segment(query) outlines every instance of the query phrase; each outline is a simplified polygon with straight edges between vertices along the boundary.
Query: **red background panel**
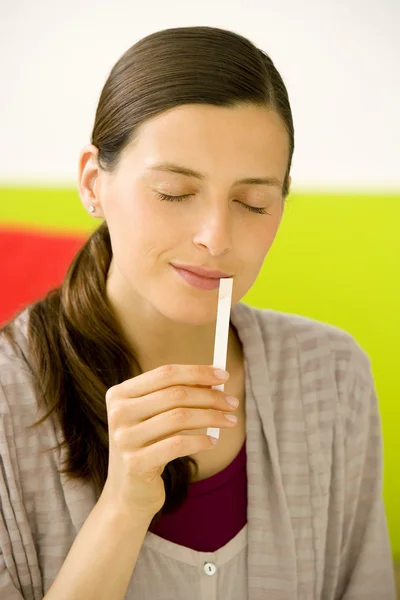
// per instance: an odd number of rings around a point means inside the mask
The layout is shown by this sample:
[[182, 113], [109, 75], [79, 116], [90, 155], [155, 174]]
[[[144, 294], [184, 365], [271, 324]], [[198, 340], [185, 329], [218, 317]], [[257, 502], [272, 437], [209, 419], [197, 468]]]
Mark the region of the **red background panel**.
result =
[[16, 312], [32, 302], [42, 297], [52, 288], [61, 283], [74, 256], [86, 239], [84, 235], [70, 236], [27, 231], [4, 229], [0, 229], [0, 325], [13, 316]]

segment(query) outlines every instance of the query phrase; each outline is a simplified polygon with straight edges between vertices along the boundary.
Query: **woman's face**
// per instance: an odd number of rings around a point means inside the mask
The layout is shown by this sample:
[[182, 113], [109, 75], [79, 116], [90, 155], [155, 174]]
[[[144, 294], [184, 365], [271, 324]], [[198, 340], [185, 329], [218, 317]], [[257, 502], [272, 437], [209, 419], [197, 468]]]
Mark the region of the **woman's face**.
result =
[[[284, 203], [282, 188], [288, 163], [289, 141], [282, 121], [275, 112], [251, 105], [230, 108], [194, 104], [174, 108], [148, 121], [141, 126], [135, 139], [122, 153], [117, 167], [111, 174], [100, 170], [96, 187], [98, 201], [109, 228], [113, 250], [113, 258], [110, 274], [118, 288], [131, 295], [135, 311], [134, 298], [140, 298], [171, 320], [200, 325], [215, 319], [218, 290], [206, 291], [192, 286], [182, 279], [170, 263], [201, 266], [226, 272], [234, 277], [232, 304], [240, 301], [255, 281], [280, 224]], [[165, 196], [182, 197], [180, 201], [166, 201]], [[180, 173], [179, 169], [191, 170], [199, 176]], [[240, 180], [267, 179], [265, 183]], [[258, 214], [254, 209], [262, 210], [267, 214]]]

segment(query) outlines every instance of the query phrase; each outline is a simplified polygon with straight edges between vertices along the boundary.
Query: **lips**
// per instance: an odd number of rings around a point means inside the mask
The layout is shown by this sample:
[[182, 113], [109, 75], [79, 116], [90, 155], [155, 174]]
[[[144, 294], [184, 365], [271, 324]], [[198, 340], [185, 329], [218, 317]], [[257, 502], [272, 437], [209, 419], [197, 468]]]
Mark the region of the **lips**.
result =
[[209, 269], [203, 267], [192, 265], [187, 265], [175, 263], [171, 263], [175, 268], [187, 271], [196, 275], [207, 278], [212, 279], [228, 278], [233, 276], [222, 271]]
[[174, 269], [177, 274], [188, 284], [193, 287], [204, 290], [214, 290], [219, 288], [221, 280], [221, 278], [215, 278], [200, 276], [188, 270], [178, 268], [172, 265]]

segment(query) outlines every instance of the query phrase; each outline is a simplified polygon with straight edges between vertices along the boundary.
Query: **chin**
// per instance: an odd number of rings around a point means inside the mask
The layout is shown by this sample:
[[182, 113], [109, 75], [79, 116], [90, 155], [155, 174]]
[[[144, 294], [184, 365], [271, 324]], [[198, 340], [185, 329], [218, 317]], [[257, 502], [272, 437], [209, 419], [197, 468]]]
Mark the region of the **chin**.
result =
[[196, 326], [205, 325], [216, 320], [218, 296], [213, 302], [206, 302], [204, 299], [186, 298], [180, 300], [174, 299], [169, 302], [165, 300], [162, 306], [158, 305], [158, 310], [168, 318], [173, 321], [178, 323]]

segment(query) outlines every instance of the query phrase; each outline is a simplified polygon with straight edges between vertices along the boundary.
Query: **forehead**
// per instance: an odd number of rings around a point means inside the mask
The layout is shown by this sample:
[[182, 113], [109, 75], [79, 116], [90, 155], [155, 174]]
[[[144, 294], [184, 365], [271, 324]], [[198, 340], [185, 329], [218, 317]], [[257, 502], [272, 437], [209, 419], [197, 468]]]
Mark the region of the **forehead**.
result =
[[[279, 175], [286, 170], [289, 151], [289, 138], [282, 120], [276, 112], [267, 108], [253, 105], [243, 105], [232, 107], [221, 107], [191, 104], [173, 108], [143, 123], [138, 129], [134, 141], [125, 150], [125, 157], [136, 161], [144, 168], [159, 161], [166, 160], [190, 166], [209, 174], [225, 169], [230, 165], [237, 173], [238, 165], [244, 172], [251, 170], [247, 175], [256, 175], [254, 169], [259, 170], [260, 174]], [[266, 170], [274, 171], [267, 174]]]

